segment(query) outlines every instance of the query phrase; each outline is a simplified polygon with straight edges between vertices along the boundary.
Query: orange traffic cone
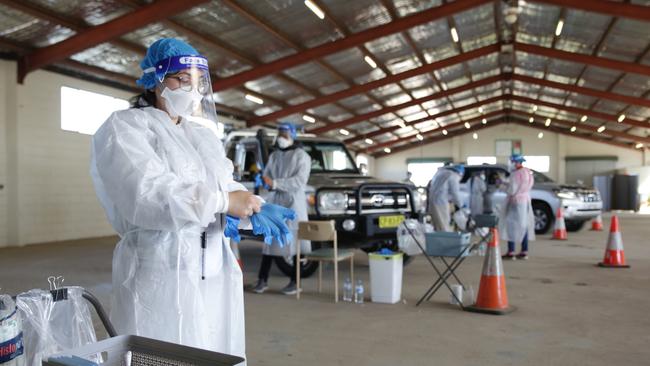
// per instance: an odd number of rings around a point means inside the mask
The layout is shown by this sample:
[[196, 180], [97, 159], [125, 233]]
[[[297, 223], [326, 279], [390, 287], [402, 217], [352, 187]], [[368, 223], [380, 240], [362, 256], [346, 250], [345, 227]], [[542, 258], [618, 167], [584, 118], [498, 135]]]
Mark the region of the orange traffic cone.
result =
[[564, 219], [563, 217], [562, 208], [560, 207], [557, 212], [556, 218], [554, 226], [553, 239], [558, 240], [567, 240], [567, 232]]
[[505, 279], [499, 246], [498, 230], [492, 227], [491, 232], [491, 239], [488, 245], [487, 251], [483, 265], [483, 269], [478, 292], [476, 304], [463, 308], [467, 311], [497, 315], [503, 315], [512, 312], [516, 308], [509, 306], [507, 295]]
[[603, 227], [602, 218], [600, 214], [597, 217], [592, 220], [592, 225], [591, 230], [594, 231], [603, 231]]
[[630, 266], [625, 264], [625, 258], [622, 239], [619, 229], [619, 222], [617, 216], [613, 216], [611, 222], [610, 232], [603, 262], [598, 263], [599, 267], [618, 268], [629, 268]]
[[239, 265], [243, 272], [243, 263], [241, 259], [239, 248], [239, 244], [234, 240], [231, 240], [230, 243], [231, 249]]

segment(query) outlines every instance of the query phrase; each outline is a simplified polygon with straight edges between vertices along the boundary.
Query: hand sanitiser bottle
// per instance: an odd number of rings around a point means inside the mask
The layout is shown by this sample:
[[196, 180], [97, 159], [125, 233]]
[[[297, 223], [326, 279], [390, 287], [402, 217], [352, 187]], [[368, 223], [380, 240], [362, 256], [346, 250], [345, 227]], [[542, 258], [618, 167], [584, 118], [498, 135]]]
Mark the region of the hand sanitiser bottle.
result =
[[21, 322], [15, 303], [9, 295], [0, 295], [0, 366], [24, 366], [25, 360], [23, 341], [23, 336]]

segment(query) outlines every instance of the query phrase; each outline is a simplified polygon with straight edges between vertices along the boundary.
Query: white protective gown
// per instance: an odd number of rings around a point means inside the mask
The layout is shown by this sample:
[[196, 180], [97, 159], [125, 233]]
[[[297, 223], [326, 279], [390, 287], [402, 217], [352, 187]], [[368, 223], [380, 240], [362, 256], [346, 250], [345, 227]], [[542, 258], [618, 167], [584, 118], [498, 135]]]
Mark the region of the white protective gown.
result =
[[[271, 245], [264, 245], [262, 254], [276, 256], [292, 256], [296, 254], [296, 246], [298, 226], [299, 221], [308, 221], [307, 202], [305, 191], [311, 169], [311, 157], [300, 147], [294, 147], [284, 150], [276, 149], [270, 156], [264, 171], [264, 175], [270, 177], [273, 181], [273, 188], [265, 197], [267, 202], [293, 209], [296, 213], [296, 219], [287, 223], [292, 231], [294, 238], [294, 244], [281, 247], [275, 242]], [[301, 240], [301, 254], [311, 253], [311, 242], [306, 240]]]
[[511, 173], [506, 192], [508, 196], [500, 214], [500, 235], [502, 240], [515, 242], [516, 244], [521, 243], [526, 233], [528, 233], [528, 240], [531, 241], [535, 240], [534, 220], [534, 214], [531, 202], [530, 192], [534, 183], [533, 173], [528, 169], [523, 167]]
[[484, 197], [487, 187], [484, 179], [477, 175], [476, 175], [471, 178], [470, 183], [470, 211], [472, 216], [483, 214], [484, 210]]
[[429, 214], [431, 214], [436, 231], [450, 231], [450, 218], [449, 201], [460, 207], [462, 206], [459, 187], [461, 176], [459, 173], [447, 168], [439, 168], [429, 184], [427, 197]]
[[[233, 167], [220, 142], [209, 129], [188, 121], [175, 125], [164, 111], [150, 107], [142, 109], [130, 109], [113, 113], [93, 137], [91, 171], [97, 194], [110, 222], [121, 238], [114, 252], [112, 272], [113, 293], [111, 311], [111, 319], [119, 334], [133, 334], [234, 355], [245, 357], [245, 334], [242, 272], [223, 233], [229, 191], [246, 190], [232, 179]], [[206, 249], [202, 250], [202, 234], [206, 231]]]

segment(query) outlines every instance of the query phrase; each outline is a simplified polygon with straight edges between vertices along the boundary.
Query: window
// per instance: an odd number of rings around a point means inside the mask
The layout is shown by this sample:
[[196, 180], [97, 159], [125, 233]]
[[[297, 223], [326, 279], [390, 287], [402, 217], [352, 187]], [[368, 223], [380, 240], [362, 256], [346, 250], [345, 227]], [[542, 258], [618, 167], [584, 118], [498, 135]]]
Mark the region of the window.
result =
[[412, 173], [411, 180], [417, 187], [426, 187], [433, 176], [437, 171], [441, 167], [445, 164], [442, 162], [409, 162], [407, 165], [407, 171]]
[[493, 165], [497, 163], [497, 159], [496, 156], [468, 156], [467, 159], [467, 164], [470, 165], [476, 165], [489, 164]]
[[522, 164], [527, 168], [535, 170], [539, 172], [549, 172], [550, 168], [550, 156], [523, 156], [527, 160]]
[[71, 131], [90, 135], [94, 134], [104, 121], [109, 117], [111, 113], [118, 110], [127, 109], [129, 105], [128, 101], [101, 94], [68, 87], [61, 87], [61, 128], [66, 131]]
[[303, 144], [305, 150], [312, 159], [311, 173], [332, 172], [339, 172], [358, 173], [358, 170], [343, 144], [337, 143], [329, 143], [304, 141]]

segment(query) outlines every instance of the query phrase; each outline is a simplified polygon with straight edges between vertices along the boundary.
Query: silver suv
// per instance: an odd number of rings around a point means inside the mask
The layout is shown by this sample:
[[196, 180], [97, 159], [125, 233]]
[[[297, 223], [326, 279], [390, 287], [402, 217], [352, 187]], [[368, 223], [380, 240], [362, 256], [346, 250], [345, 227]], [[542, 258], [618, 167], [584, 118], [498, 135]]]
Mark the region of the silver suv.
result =
[[[401, 183], [374, 178], [362, 174], [344, 144], [338, 140], [307, 134], [299, 134], [297, 138], [312, 160], [311, 173], [306, 190], [309, 220], [335, 220], [339, 242], [342, 247], [351, 247], [371, 251], [384, 247], [396, 248], [396, 228], [405, 219], [418, 217], [422, 211], [421, 202], [415, 187]], [[276, 131], [261, 129], [259, 130], [237, 130], [228, 134], [224, 143], [227, 154], [235, 166], [235, 178], [250, 190], [265, 195], [255, 187], [255, 176], [266, 162], [273, 147]], [[291, 269], [288, 258], [277, 258], [276, 261], [283, 272], [290, 273]], [[317, 268], [315, 264], [308, 264], [303, 269], [303, 275], [310, 275]]]
[[[577, 231], [581, 229], [585, 222], [602, 213], [602, 202], [599, 192], [593, 188], [577, 185], [561, 185], [539, 172], [533, 171], [535, 183], [531, 192], [532, 204], [535, 216], [535, 227], [536, 233], [541, 234], [547, 233], [553, 224], [555, 215], [559, 207], [562, 207], [567, 230], [572, 231]], [[466, 170], [461, 182], [461, 193], [463, 201], [469, 205], [469, 179], [475, 172], [484, 171], [488, 185], [495, 189], [497, 176], [505, 177], [509, 176], [508, 168], [504, 165], [476, 165], [474, 166], [466, 166]], [[503, 207], [506, 196], [505, 192], [496, 189], [493, 197], [495, 206]]]

